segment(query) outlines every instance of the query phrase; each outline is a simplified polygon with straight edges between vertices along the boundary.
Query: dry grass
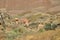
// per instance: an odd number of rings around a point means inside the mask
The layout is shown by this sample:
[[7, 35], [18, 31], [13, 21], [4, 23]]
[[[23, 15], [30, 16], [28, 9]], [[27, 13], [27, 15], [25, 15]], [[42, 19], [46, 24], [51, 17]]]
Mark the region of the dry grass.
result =
[[56, 31], [52, 30], [49, 30], [51, 31], [47, 31], [40, 33], [28, 34], [24, 36], [21, 38], [17, 38], [17, 40], [60, 40], [60, 30], [54, 30]]

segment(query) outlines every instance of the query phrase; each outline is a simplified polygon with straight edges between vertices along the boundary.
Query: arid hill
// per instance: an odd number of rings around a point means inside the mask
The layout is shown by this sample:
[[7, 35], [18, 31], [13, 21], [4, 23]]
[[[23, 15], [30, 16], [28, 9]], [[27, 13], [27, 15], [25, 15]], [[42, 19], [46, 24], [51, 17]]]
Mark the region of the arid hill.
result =
[[[22, 11], [27, 11], [27, 10], [30, 10], [35, 8], [38, 8], [38, 10], [40, 10], [41, 11], [42, 10], [42, 11], [45, 11], [49, 9], [50, 12], [52, 10], [52, 11], [59, 11], [60, 10], [59, 8], [60, 8], [60, 0], [0, 0], [0, 8], [6, 8], [7, 10], [10, 10], [11, 13], [20, 13], [22, 9]], [[56, 10], [57, 9], [57, 10]], [[59, 9], [59, 10], [58, 10]]]
[[0, 0], [0, 6], [1, 8], [4, 7], [8, 9], [20, 9], [21, 10], [34, 8], [41, 6], [49, 6], [47, 5], [51, 2], [48, 0]]

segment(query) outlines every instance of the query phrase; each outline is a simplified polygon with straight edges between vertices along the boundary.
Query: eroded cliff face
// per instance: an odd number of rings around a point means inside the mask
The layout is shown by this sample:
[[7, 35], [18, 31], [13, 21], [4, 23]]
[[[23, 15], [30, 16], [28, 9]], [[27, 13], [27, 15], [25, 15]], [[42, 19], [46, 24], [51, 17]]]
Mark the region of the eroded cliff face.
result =
[[[4, 7], [8, 9], [21, 9], [19, 10], [30, 9], [35, 8], [41, 6], [46, 6], [50, 5], [50, 4], [49, 0], [0, 0], [0, 4], [2, 4], [0, 6], [2, 7]], [[4, 6], [2, 6], [2, 5], [3, 5]]]
[[[55, 11], [56, 11], [56, 9], [59, 11], [58, 9], [60, 8], [60, 0], [0, 0], [0, 8], [5, 8], [9, 10], [16, 10], [14, 11], [18, 10], [21, 12], [21, 10], [26, 10], [24, 11], [30, 10], [36, 8], [40, 9], [40, 11], [46, 11], [47, 10], [52, 11], [50, 10]], [[18, 12], [19, 11], [17, 11], [17, 12]]]
[[52, 5], [52, 7], [48, 9], [48, 11], [53, 12], [60, 12], [60, 0], [50, 0]]

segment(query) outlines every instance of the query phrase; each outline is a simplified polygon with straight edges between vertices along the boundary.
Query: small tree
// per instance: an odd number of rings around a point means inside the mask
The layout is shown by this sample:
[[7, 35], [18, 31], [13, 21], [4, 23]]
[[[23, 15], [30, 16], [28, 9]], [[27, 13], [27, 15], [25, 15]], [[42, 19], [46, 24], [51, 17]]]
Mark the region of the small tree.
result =
[[0, 16], [1, 24], [3, 27], [4, 29], [6, 27], [3, 17], [1, 12], [0, 11]]
[[7, 10], [0, 10], [0, 16], [1, 26], [2, 24], [4, 31], [6, 28], [6, 22], [5, 24], [6, 18], [10, 19], [9, 15], [5, 12], [3, 12]]

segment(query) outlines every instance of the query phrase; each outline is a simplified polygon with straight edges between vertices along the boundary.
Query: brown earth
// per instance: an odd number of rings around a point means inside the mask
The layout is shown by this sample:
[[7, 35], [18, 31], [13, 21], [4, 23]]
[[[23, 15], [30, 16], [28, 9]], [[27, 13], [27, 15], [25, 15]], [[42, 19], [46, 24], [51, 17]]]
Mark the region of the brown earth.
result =
[[[7, 8], [5, 9], [9, 10], [10, 13], [15, 13], [13, 14], [17, 13], [21, 13], [25, 11], [29, 10], [36, 8], [38, 8], [38, 10], [43, 11], [41, 12], [45, 11], [51, 11], [49, 12], [56, 11], [60, 11], [59, 7], [60, 9], [60, 0], [0, 0], [0, 8]], [[41, 8], [39, 8], [39, 7], [40, 7]], [[49, 10], [47, 10], [47, 9], [48, 9]], [[35, 9], [35, 10], [36, 10], [36, 9]]]
[[48, 0], [0, 0], [0, 6], [1, 8], [4, 7], [8, 9], [21, 9], [19, 10], [30, 9], [35, 8], [41, 6], [46, 6], [50, 5], [50, 1]]

